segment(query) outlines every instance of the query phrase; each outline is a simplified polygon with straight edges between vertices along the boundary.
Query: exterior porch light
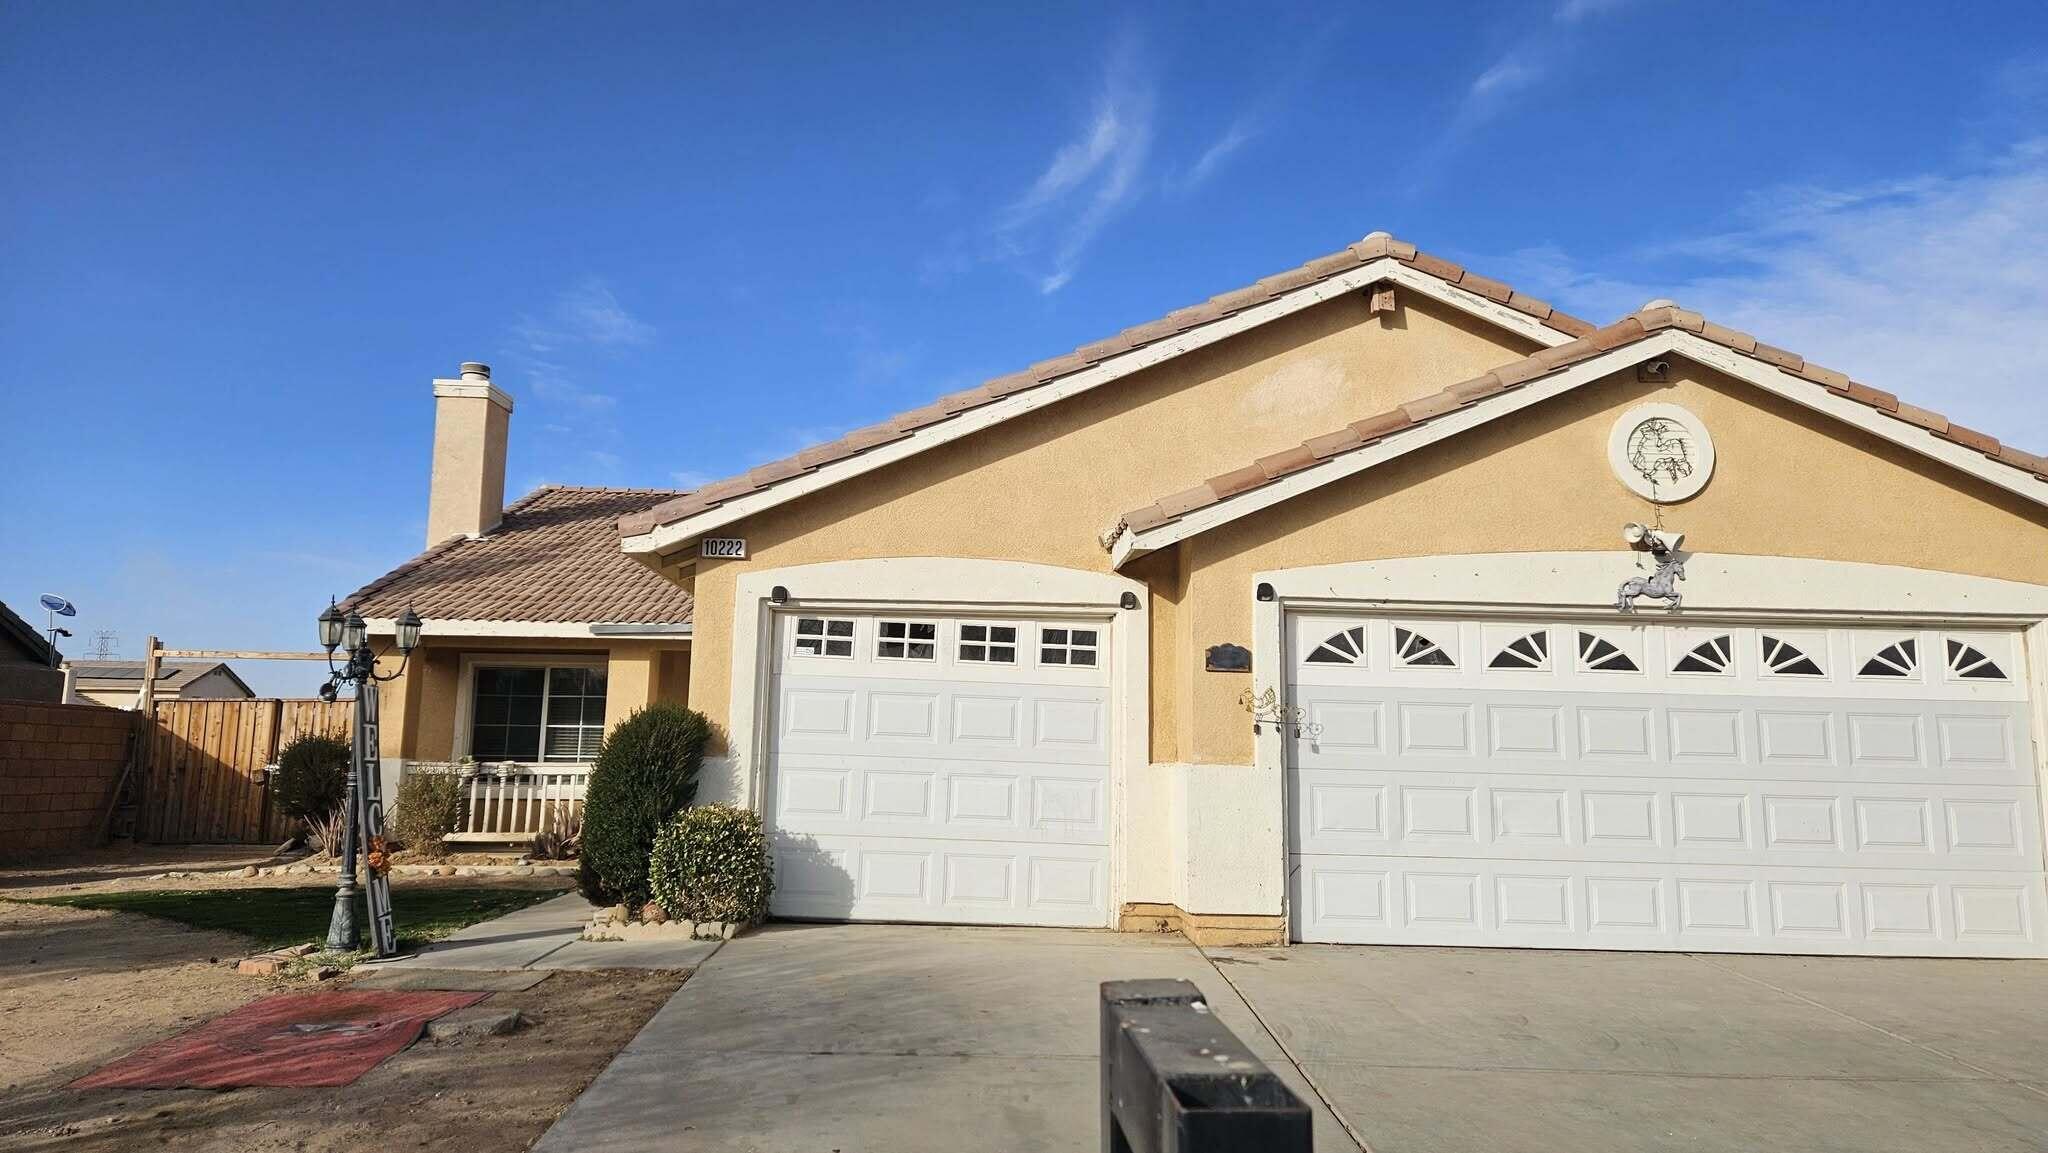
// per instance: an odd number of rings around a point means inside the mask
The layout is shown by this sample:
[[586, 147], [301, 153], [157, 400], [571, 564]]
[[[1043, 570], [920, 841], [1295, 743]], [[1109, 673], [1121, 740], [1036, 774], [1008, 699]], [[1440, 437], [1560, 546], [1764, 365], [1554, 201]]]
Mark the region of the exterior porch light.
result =
[[343, 646], [352, 652], [365, 646], [368, 634], [367, 623], [358, 611], [351, 610], [347, 615], [343, 624], [342, 639]]
[[423, 621], [409, 605], [408, 608], [395, 620], [396, 646], [402, 654], [409, 654], [417, 646], [423, 625]]
[[777, 585], [772, 588], [770, 595], [770, 602], [777, 605], [786, 604], [789, 599], [789, 591], [785, 586]]
[[331, 655], [342, 641], [343, 618], [332, 598], [329, 607], [318, 616], [318, 635], [321, 646]]

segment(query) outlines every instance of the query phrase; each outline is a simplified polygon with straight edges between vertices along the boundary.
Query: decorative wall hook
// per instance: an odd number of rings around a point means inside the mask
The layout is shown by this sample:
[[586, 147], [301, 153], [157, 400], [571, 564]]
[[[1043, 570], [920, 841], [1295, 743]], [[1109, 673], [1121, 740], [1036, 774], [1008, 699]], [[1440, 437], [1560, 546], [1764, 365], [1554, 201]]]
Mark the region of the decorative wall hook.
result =
[[1304, 736], [1313, 739], [1320, 734], [1322, 725], [1305, 721], [1306, 712], [1303, 708], [1282, 704], [1274, 687], [1268, 687], [1261, 694], [1247, 688], [1241, 695], [1240, 704], [1253, 718], [1253, 733], [1261, 734], [1266, 723], [1280, 728], [1283, 734], [1289, 732], [1298, 737]]

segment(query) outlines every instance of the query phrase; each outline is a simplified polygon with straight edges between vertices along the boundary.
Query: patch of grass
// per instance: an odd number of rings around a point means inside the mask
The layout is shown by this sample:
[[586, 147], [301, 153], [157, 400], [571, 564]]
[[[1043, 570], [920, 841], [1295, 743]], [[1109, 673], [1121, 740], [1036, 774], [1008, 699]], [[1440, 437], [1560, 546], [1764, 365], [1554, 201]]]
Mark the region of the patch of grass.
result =
[[[235, 932], [252, 938], [259, 951], [310, 942], [324, 943], [333, 907], [334, 887], [322, 886], [172, 891], [130, 891], [38, 898], [29, 903], [144, 914], [171, 920], [199, 929]], [[442, 938], [460, 929], [560, 895], [556, 890], [434, 887], [400, 889], [393, 894], [394, 916], [402, 950]], [[367, 935], [368, 909], [359, 905], [358, 920]]]

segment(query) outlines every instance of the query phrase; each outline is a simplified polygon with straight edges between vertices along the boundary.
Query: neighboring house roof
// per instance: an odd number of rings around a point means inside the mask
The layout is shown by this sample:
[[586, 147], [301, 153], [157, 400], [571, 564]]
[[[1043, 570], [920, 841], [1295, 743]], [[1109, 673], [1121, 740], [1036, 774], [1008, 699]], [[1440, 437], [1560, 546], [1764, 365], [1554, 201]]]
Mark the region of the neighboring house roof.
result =
[[636, 514], [678, 495], [676, 490], [550, 486], [539, 488], [506, 508], [500, 525], [481, 537], [454, 537], [431, 548], [352, 593], [344, 604], [373, 619], [392, 619], [409, 607], [426, 620], [429, 634], [437, 621], [572, 622], [688, 625], [692, 618], [693, 597], [677, 584], [621, 552], [614, 525], [621, 517]]
[[26, 621], [11, 610], [4, 602], [0, 602], [0, 631], [21, 649], [27, 659], [49, 665], [56, 664], [56, 652], [45, 637]]
[[[1375, 233], [1345, 249], [1122, 332], [1007, 376], [1001, 377], [734, 477], [707, 485], [620, 520], [619, 535], [633, 538], [766, 490], [786, 488], [794, 495], [816, 489], [790, 483], [834, 464], [904, 440], [934, 425], [973, 417], [1009, 399], [1047, 392], [1049, 401], [1060, 395], [1051, 386], [1126, 354], [1159, 347], [1161, 354], [1131, 365], [1126, 372], [1148, 367], [1209, 343], [1188, 338], [1194, 331], [1217, 325], [1277, 299], [1334, 282], [1345, 293], [1398, 275], [1397, 282], [1418, 288], [1542, 344], [1556, 344], [1594, 331], [1594, 326], [1500, 282], [1479, 276], [1382, 233]], [[1015, 405], [1000, 420], [1036, 406]], [[1365, 266], [1376, 266], [1372, 275], [1354, 284]], [[1273, 309], [1254, 324], [1288, 314]], [[1326, 297], [1309, 294], [1301, 302], [1304, 307]], [[1245, 330], [1232, 326], [1217, 338]]]
[[[1658, 355], [1676, 353], [1746, 377], [1803, 403], [1849, 418], [1858, 413], [1877, 414], [1869, 429], [1911, 449], [1965, 469], [2018, 494], [2048, 506], [2048, 459], [2009, 445], [1788, 352], [1760, 342], [1748, 334], [1707, 321], [1700, 314], [1660, 302], [1611, 325], [1259, 459], [1126, 514], [1108, 542], [1118, 564], [1194, 532], [1167, 533], [1172, 526], [1197, 519], [1196, 532], [1235, 519], [1226, 506], [1237, 505], [1239, 516], [1404, 452], [1439, 439], [1423, 430], [1456, 431], [1563, 391], [1540, 392], [1511, 407], [1494, 398], [1555, 383], [1571, 388]], [[1563, 379], [1580, 365], [1595, 369], [1576, 380]], [[1825, 403], [1829, 397], [1854, 403], [1846, 410]], [[1281, 484], [1298, 476], [1314, 483]], [[1378, 446], [1387, 450], [1368, 457], [1365, 450]]]
[[[144, 661], [105, 661], [84, 660], [67, 662], [75, 672], [76, 687], [81, 690], [139, 691], [144, 675]], [[216, 671], [223, 673], [252, 698], [255, 693], [227, 663], [218, 661], [183, 662], [179, 661], [159, 661], [156, 681], [157, 689], [174, 693]]]

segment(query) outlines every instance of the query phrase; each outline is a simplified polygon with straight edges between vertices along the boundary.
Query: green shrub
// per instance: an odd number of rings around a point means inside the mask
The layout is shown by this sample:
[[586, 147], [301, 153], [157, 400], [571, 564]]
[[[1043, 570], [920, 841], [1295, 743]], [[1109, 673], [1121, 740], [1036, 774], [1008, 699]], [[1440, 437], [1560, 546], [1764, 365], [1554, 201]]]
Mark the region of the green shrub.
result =
[[663, 827], [653, 846], [649, 881], [652, 897], [670, 917], [698, 921], [751, 922], [765, 917], [773, 884], [773, 866], [759, 815], [749, 810], [718, 804], [688, 808]]
[[644, 903], [648, 896], [649, 860], [656, 834], [665, 823], [694, 799], [709, 725], [703, 715], [673, 703], [659, 703], [633, 713], [604, 736], [588, 785], [581, 829], [580, 888], [586, 898], [600, 905]]
[[274, 800], [281, 812], [291, 819], [311, 822], [332, 814], [343, 805], [350, 768], [351, 747], [347, 740], [319, 734], [304, 734], [293, 739], [279, 752], [278, 767], [271, 784]]
[[416, 770], [405, 773], [400, 782], [396, 806], [390, 822], [391, 832], [404, 847], [432, 857], [441, 857], [449, 851], [444, 836], [461, 828], [465, 794], [461, 775], [451, 771]]

